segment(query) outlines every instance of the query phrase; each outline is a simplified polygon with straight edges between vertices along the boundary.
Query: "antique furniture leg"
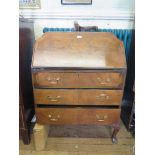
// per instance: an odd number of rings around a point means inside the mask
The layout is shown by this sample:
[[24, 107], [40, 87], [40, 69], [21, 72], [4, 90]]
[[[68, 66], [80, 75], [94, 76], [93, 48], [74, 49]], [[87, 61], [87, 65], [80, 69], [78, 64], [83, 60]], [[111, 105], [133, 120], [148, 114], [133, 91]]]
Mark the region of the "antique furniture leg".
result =
[[117, 143], [117, 139], [116, 136], [120, 129], [120, 124], [118, 123], [116, 124], [114, 124], [113, 127], [114, 128], [111, 139], [112, 139], [112, 143], [115, 143], [113, 144]]
[[34, 140], [35, 147], [36, 151], [43, 150], [45, 148], [47, 137], [48, 139], [49, 127], [51, 126], [47, 125], [35, 124], [35, 126], [33, 130]]

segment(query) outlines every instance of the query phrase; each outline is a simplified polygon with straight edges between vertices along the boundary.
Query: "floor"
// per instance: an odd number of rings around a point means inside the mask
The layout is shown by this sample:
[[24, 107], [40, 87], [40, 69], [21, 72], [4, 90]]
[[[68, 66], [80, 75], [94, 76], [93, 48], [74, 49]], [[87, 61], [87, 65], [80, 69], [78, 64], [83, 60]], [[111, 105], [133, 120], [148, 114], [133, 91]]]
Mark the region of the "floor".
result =
[[120, 131], [117, 136], [118, 140], [118, 144], [112, 144], [110, 139], [111, 131], [110, 127], [100, 126], [52, 126], [50, 130], [49, 135], [45, 149], [41, 151], [35, 151], [33, 139], [33, 134], [32, 137], [31, 144], [29, 145], [24, 145], [22, 141], [21, 140], [19, 141], [20, 155], [134, 155], [134, 139], [131, 134], [127, 131], [122, 122]]

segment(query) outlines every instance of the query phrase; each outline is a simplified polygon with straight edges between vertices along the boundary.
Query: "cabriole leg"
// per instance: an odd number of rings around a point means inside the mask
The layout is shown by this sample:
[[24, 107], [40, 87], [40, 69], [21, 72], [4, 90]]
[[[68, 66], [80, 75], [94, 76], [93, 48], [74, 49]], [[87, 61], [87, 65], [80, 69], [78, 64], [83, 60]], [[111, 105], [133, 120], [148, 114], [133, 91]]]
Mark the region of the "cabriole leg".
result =
[[117, 140], [116, 136], [120, 129], [120, 124], [118, 123], [116, 124], [114, 124], [113, 127], [114, 128], [111, 139], [112, 139], [112, 143], [116, 144], [117, 142]]

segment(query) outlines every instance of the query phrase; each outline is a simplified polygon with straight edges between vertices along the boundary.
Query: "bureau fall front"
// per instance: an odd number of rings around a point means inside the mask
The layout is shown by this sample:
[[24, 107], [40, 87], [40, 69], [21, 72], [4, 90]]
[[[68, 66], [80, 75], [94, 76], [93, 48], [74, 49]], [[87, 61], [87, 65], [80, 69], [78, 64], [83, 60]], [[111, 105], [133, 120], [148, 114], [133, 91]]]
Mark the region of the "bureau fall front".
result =
[[123, 43], [119, 40], [112, 33], [94, 32], [47, 32], [40, 38], [36, 42], [34, 47], [32, 65], [33, 93], [34, 91], [35, 108], [37, 123], [42, 124], [58, 125], [75, 124], [82, 124], [87, 125], [91, 124], [98, 125], [109, 125], [114, 129], [112, 135], [112, 142], [117, 142], [116, 135], [119, 130], [120, 115], [121, 107], [120, 107], [122, 100], [124, 86], [126, 73], [126, 63]]

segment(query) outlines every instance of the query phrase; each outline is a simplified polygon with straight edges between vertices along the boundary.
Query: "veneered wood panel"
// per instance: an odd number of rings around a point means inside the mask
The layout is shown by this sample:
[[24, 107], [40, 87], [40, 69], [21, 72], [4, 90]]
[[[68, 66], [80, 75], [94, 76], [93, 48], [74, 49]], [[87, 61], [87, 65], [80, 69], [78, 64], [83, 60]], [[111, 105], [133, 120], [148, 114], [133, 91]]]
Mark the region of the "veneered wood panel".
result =
[[82, 89], [34, 89], [34, 92], [35, 104], [39, 104], [58, 105], [120, 105], [121, 103], [123, 92], [122, 90], [106, 90], [88, 89], [84, 90]]
[[93, 108], [36, 108], [36, 113], [37, 123], [46, 124], [104, 124], [102, 125], [108, 124], [112, 124], [118, 122], [120, 117], [120, 109], [111, 109]]
[[35, 87], [52, 88], [122, 88], [123, 86], [123, 79], [124, 77], [122, 73], [116, 72], [108, 72], [110, 71], [104, 72], [83, 72], [75, 73], [59, 72], [61, 73], [56, 72], [42, 71], [44, 72], [39, 72], [33, 73], [34, 85]]
[[36, 108], [36, 119], [37, 123], [44, 124], [76, 124], [77, 122], [77, 111], [74, 109], [66, 108], [62, 109], [64, 108]]
[[81, 90], [77, 91], [79, 92], [79, 103], [77, 104], [82, 105], [110, 105], [108, 106], [113, 105], [120, 105], [122, 100], [123, 91], [121, 90], [101, 90], [93, 89], [90, 89], [86, 90]]
[[79, 73], [79, 87], [88, 88], [121, 88], [123, 85], [123, 74], [119, 73], [109, 72], [108, 71], [103, 73], [102, 72], [98, 73]]
[[124, 48], [123, 44], [120, 40], [115, 37], [113, 33], [105, 32], [47, 32], [40, 38], [36, 41], [34, 48], [33, 55], [33, 59], [32, 66], [33, 68], [38, 67], [59, 67], [70, 68], [68, 67], [75, 68], [103, 68], [101, 69], [108, 68], [126, 68], [126, 62], [124, 54]]
[[35, 104], [44, 104], [61, 105], [71, 105], [78, 104], [78, 94], [77, 90], [70, 90], [62, 89], [64, 90], [60, 89], [61, 90], [57, 89], [34, 89], [34, 92]]
[[101, 109], [98, 108], [94, 109], [96, 108], [91, 109], [83, 108], [84, 109], [79, 109], [78, 111], [78, 115], [77, 120], [78, 118], [78, 124], [104, 124], [102, 125], [117, 123], [119, 121], [120, 115], [120, 109], [103, 109], [105, 108]]
[[33, 73], [34, 85], [35, 87], [39, 87], [54, 88], [73, 88], [77, 87], [78, 81], [78, 74], [76, 73], [54, 73], [50, 72], [46, 71], [48, 72], [41, 72]]

